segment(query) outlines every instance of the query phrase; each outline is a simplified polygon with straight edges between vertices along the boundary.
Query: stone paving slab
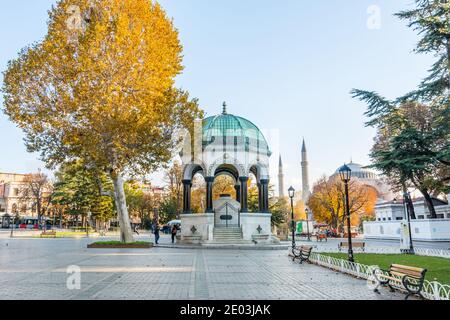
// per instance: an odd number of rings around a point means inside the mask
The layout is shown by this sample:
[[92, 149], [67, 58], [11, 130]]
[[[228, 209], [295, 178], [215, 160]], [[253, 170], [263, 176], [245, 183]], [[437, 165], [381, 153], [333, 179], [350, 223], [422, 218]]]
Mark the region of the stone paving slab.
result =
[[[403, 299], [404, 295], [383, 290], [381, 295], [374, 294], [364, 281], [315, 265], [294, 263], [286, 256], [286, 251], [270, 250], [246, 250], [182, 249], [172, 248], [87, 250], [86, 245], [93, 241], [88, 239], [75, 240], [61, 239], [31, 239], [27, 240], [0, 239], [0, 299], [67, 299], [92, 300], [122, 299], [155, 300], [181, 299], [204, 300], [210, 299], [231, 300], [251, 299], [270, 300], [322, 300]], [[68, 278], [67, 267], [75, 264], [81, 268], [81, 290], [68, 290], [66, 283]]]

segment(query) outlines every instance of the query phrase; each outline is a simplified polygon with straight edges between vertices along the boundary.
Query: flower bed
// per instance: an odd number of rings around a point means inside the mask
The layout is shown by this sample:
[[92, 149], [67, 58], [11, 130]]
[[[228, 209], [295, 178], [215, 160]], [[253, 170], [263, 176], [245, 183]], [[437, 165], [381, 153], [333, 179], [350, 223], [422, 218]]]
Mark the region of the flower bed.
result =
[[123, 243], [119, 241], [106, 241], [104, 242], [97, 242], [87, 245], [87, 248], [94, 249], [147, 249], [153, 247], [153, 243], [149, 242], [139, 242], [127, 243]]

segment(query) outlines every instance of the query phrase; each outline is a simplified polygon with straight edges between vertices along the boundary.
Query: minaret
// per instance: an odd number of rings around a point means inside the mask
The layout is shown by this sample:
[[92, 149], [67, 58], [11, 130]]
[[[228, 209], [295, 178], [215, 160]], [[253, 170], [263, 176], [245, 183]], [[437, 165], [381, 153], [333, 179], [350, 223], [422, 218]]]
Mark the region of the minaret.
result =
[[302, 156], [302, 160], [301, 164], [302, 168], [302, 199], [305, 204], [306, 204], [310, 196], [309, 178], [308, 167], [307, 151], [306, 148], [305, 140], [303, 139], [302, 151], [301, 152]]
[[283, 198], [285, 197], [284, 188], [284, 181], [283, 166], [281, 156], [280, 154], [279, 161], [279, 171], [278, 175], [279, 193], [279, 198]]

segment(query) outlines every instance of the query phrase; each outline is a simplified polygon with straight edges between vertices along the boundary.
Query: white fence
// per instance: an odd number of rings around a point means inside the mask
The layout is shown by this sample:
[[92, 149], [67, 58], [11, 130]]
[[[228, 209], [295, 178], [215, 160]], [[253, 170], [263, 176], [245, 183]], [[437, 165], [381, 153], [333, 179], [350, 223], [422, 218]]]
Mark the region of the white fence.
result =
[[[353, 263], [346, 260], [323, 255], [316, 252], [311, 252], [310, 261], [318, 265], [326, 267], [333, 270], [351, 275], [361, 279], [372, 279], [373, 270], [380, 268], [377, 266], [370, 266], [357, 263]], [[425, 280], [422, 293], [425, 298], [429, 300], [450, 300], [450, 286], [448, 285], [442, 284], [436, 281], [429, 281]]]
[[[425, 248], [416, 247], [414, 250], [416, 255], [425, 256], [429, 256], [445, 258], [450, 259], [450, 250], [434, 249], [429, 248]], [[393, 247], [369, 247], [371, 246], [365, 248], [364, 253], [387, 254], [400, 254], [402, 253], [399, 248]], [[329, 253], [333, 253], [346, 252], [347, 250], [346, 248], [341, 251], [336, 247], [329, 246], [313, 245], [316, 251], [320, 252]], [[356, 248], [353, 252], [357, 253], [361, 252], [360, 248]]]

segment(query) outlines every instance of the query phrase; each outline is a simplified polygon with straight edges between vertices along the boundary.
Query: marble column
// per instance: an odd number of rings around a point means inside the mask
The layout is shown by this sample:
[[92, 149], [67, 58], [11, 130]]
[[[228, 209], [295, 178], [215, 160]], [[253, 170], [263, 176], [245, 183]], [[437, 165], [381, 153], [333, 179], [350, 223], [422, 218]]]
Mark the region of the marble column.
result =
[[213, 213], [213, 191], [214, 177], [207, 177], [205, 178], [206, 184], [206, 213]]
[[248, 212], [248, 185], [247, 185], [249, 177], [240, 177], [239, 179], [241, 183], [241, 200], [241, 212], [246, 213]]
[[270, 212], [269, 211], [269, 180], [267, 179], [263, 179], [259, 182], [261, 183], [262, 199], [261, 212], [266, 213]]
[[234, 186], [236, 193], [236, 201], [239, 202], [240, 202], [241, 197], [240, 192], [240, 186], [238, 183], [236, 186], [235, 184], [235, 188]]
[[260, 182], [257, 183], [258, 193], [258, 210], [259, 212], [263, 212], [263, 201], [262, 186]]
[[191, 180], [184, 180], [182, 181], [183, 185], [183, 212], [184, 214], [188, 214], [192, 213], [191, 208], [191, 192], [192, 184]]

